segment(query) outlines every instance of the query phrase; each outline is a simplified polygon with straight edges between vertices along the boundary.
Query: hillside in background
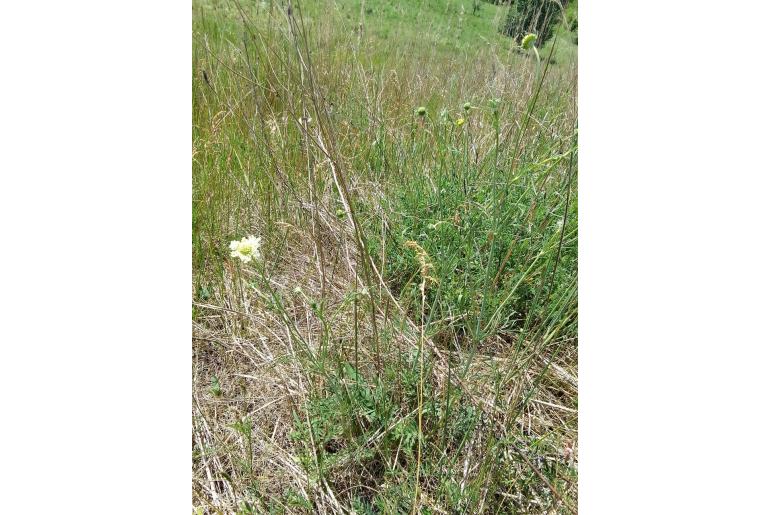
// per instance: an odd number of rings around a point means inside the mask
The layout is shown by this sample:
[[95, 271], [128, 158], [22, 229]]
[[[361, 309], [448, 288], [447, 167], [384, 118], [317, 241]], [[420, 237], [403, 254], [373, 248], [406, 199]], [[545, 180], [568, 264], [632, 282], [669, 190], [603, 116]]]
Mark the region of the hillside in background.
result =
[[[519, 43], [504, 35], [500, 30], [511, 7], [506, 3], [497, 4], [479, 0], [336, 0], [332, 2], [295, 2], [310, 24], [320, 18], [333, 19], [339, 33], [355, 34], [371, 44], [380, 44], [408, 47], [413, 51], [424, 52], [428, 50], [446, 55], [456, 54], [467, 55], [491, 49], [502, 54], [516, 51]], [[576, 58], [577, 26], [577, 1], [571, 0], [563, 12], [563, 19], [555, 23], [554, 36], [558, 38], [556, 54], [566, 61]], [[209, 12], [227, 13], [234, 23], [239, 19], [241, 10], [230, 1], [222, 0], [196, 0], [192, 9], [200, 13]], [[281, 1], [262, 1], [257, 3], [256, 12], [279, 12]]]

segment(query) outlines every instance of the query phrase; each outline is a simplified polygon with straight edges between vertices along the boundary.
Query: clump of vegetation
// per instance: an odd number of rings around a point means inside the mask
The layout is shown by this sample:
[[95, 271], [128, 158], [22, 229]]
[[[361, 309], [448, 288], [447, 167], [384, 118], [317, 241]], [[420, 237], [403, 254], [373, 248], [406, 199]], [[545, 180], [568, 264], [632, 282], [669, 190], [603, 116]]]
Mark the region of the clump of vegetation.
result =
[[495, 31], [507, 8], [483, 4], [466, 13], [460, 0], [401, 3], [349, 0], [250, 4], [197, 0], [193, 5], [193, 504], [198, 513], [489, 513], [574, 512], [577, 492], [577, 172], [575, 66], [568, 48], [555, 63], [516, 50], [520, 45]]
[[[440, 482], [452, 481], [452, 474], [436, 465], [457, 466], [448, 462], [453, 450], [466, 444], [479, 420], [480, 412], [461, 398], [461, 393], [454, 389], [446, 399], [432, 391], [429, 383], [423, 393], [428, 400], [420, 406], [418, 401], [419, 381], [419, 364], [415, 353], [389, 363], [380, 377], [369, 380], [359, 375], [352, 363], [345, 363], [337, 373], [330, 375], [323, 396], [313, 401], [309, 408], [309, 423], [296, 416], [292, 438], [298, 443], [300, 460], [317, 478], [334, 477], [335, 486], [341, 489], [353, 483], [358, 485], [358, 493], [353, 502], [363, 509], [378, 513], [398, 513], [411, 509], [417, 465], [421, 467], [421, 476]], [[456, 506], [451, 498], [440, 498], [440, 506]], [[416, 452], [420, 444], [424, 450], [419, 463]], [[418, 409], [421, 409], [422, 431], [418, 428]]]
[[500, 28], [501, 32], [519, 42], [528, 33], [535, 33], [541, 43], [546, 41], [551, 37], [554, 26], [561, 18], [563, 7], [567, 0], [514, 0], [511, 4], [507, 15]]
[[[550, 142], [565, 149], [560, 153], [532, 163], [524, 155], [517, 160], [517, 173], [509, 173], [514, 164], [511, 155], [502, 155], [498, 147], [482, 162], [473, 155], [472, 141], [480, 126], [495, 126], [499, 116], [493, 108], [474, 115], [472, 126], [465, 131], [448, 130], [439, 122], [426, 129], [421, 144], [430, 144], [442, 158], [428, 173], [409, 174], [389, 192], [386, 209], [392, 213], [391, 230], [373, 241], [385, 240], [385, 275], [392, 290], [401, 293], [406, 306], [419, 306], [417, 282], [418, 266], [403, 243], [413, 240], [419, 242], [436, 263], [437, 284], [428, 291], [429, 316], [436, 332], [450, 330], [454, 337], [477, 342], [499, 334], [513, 335], [529, 319], [531, 324], [542, 322], [555, 306], [553, 286], [576, 282], [577, 220], [568, 203], [572, 176], [562, 176], [554, 194], [547, 195], [545, 181], [553, 180], [552, 171], [574, 159], [574, 140], [568, 133], [563, 140]], [[543, 286], [551, 278], [555, 283]], [[369, 251], [375, 253], [376, 242]], [[558, 284], [553, 274], [559, 274]]]

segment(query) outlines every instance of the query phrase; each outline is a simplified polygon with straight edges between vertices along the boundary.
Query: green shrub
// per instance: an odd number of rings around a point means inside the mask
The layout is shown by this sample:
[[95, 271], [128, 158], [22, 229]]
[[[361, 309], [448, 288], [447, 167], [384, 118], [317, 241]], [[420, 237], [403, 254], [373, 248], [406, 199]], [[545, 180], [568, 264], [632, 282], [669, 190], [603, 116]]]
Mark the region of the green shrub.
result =
[[538, 36], [536, 44], [542, 44], [551, 37], [554, 25], [559, 18], [562, 7], [566, 0], [514, 0], [500, 29], [502, 33], [513, 38], [518, 42], [526, 33], [534, 33]]

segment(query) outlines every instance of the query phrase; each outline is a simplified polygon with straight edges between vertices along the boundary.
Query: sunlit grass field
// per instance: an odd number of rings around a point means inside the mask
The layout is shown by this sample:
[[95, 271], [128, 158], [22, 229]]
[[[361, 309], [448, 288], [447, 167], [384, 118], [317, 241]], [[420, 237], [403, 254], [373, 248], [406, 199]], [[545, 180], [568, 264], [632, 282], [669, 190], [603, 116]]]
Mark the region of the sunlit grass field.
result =
[[[474, 13], [473, 0], [331, 0], [243, 3], [193, 0], [193, 117], [192, 138], [193, 512], [210, 513], [573, 513], [577, 505], [577, 36], [565, 21], [534, 52], [497, 32], [508, 7], [481, 2]], [[248, 262], [231, 255], [230, 242], [251, 235], [261, 238], [259, 249]], [[563, 19], [576, 15], [576, 4], [571, 4]]]

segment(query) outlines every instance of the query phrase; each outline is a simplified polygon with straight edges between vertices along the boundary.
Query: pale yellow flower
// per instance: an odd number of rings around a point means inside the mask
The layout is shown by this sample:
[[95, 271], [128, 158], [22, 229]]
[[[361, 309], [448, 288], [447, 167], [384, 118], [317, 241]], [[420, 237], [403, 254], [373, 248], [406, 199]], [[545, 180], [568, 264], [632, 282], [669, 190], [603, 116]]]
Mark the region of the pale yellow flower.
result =
[[465, 124], [465, 119], [463, 118], [458, 118], [455, 123], [456, 123], [457, 126], [460, 127]]
[[261, 237], [247, 236], [249, 237], [243, 237], [240, 241], [236, 240], [231, 241], [229, 248], [231, 251], [230, 256], [235, 257], [246, 263], [260, 258], [260, 253], [259, 249], [261, 245]]

